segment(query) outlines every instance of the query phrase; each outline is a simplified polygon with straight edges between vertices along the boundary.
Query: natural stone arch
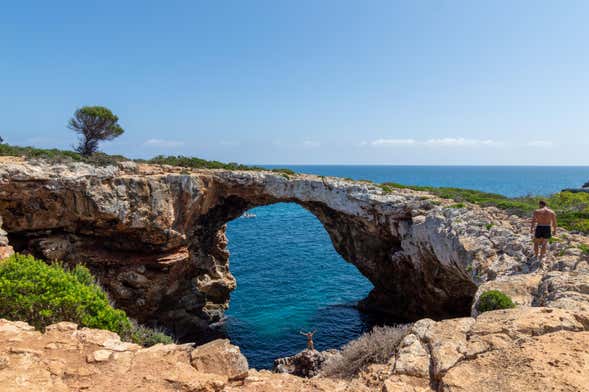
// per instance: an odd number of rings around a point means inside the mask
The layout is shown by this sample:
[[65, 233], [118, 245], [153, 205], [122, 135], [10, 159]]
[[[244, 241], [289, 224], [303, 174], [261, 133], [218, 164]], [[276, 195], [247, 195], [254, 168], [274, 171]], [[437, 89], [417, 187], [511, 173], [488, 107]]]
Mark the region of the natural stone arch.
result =
[[374, 289], [362, 304], [364, 308], [385, 312], [399, 318], [410, 320], [425, 316], [438, 318], [468, 314], [478, 284], [505, 266], [499, 262], [493, 269], [491, 264], [504, 256], [488, 243], [474, 244], [473, 238], [481, 234], [485, 222], [472, 229], [456, 223], [461, 219], [481, 220], [481, 212], [467, 209], [459, 210], [443, 207], [450, 204], [425, 193], [399, 189], [387, 194], [374, 184], [304, 175], [289, 176], [281, 173], [261, 172], [203, 171], [125, 163], [117, 167], [94, 167], [82, 164], [58, 165], [38, 165], [23, 162], [1, 167], [0, 205], [6, 229], [17, 250], [28, 250], [45, 258], [88, 263], [119, 305], [141, 321], [166, 325], [179, 336], [186, 336], [218, 319], [226, 307], [235, 282], [229, 270], [229, 255], [226, 249], [225, 223], [252, 207], [281, 202], [295, 202], [313, 213], [325, 227], [337, 251], [373, 283]]

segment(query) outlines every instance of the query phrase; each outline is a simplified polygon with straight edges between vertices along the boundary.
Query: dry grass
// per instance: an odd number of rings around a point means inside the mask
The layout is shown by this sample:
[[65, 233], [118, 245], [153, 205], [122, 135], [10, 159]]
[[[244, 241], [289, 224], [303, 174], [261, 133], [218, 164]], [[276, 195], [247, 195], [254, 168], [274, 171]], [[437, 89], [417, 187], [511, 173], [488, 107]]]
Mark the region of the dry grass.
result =
[[324, 376], [338, 378], [351, 378], [358, 374], [365, 367], [372, 364], [384, 364], [395, 354], [400, 342], [407, 334], [409, 328], [408, 324], [407, 325], [393, 326], [376, 327], [370, 332], [366, 333], [342, 347], [340, 354], [333, 357], [325, 364], [321, 372]]

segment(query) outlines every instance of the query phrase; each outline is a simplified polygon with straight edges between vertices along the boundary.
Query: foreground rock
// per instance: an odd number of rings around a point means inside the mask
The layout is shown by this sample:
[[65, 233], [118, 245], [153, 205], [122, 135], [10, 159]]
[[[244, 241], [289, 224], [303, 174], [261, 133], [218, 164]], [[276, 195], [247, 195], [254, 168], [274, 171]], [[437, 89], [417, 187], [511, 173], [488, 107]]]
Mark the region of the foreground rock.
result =
[[192, 366], [199, 371], [206, 373], [225, 375], [232, 381], [245, 379], [248, 375], [248, 364], [247, 360], [241, 353], [239, 347], [231, 345], [227, 339], [219, 339], [198, 347], [192, 351], [190, 356]]
[[394, 188], [388, 193], [375, 184], [314, 176], [252, 171], [197, 170], [123, 162], [117, 166], [96, 167], [80, 163], [56, 164], [3, 157], [0, 161], [0, 214], [12, 246], [18, 251], [29, 251], [47, 260], [60, 259], [70, 263], [84, 262], [92, 269], [118, 306], [142, 323], [162, 325], [181, 339], [201, 338], [209, 323], [220, 320], [236, 282], [229, 270], [225, 223], [252, 207], [279, 202], [296, 202], [315, 214], [329, 234], [337, 251], [373, 283], [374, 289], [361, 305], [364, 309], [381, 311], [405, 319], [456, 317], [470, 315], [478, 292], [499, 285], [521, 305], [547, 306], [581, 310], [587, 308], [589, 279], [588, 259], [577, 247], [588, 238], [563, 232], [560, 242], [551, 245], [553, 258], [543, 265], [531, 258], [529, 222], [495, 209], [468, 205], [464, 208], [426, 193]]
[[273, 370], [278, 373], [286, 373], [302, 377], [312, 377], [318, 375], [322, 367], [330, 357], [337, 355], [337, 350], [321, 352], [316, 350], [306, 349], [293, 356], [276, 359], [274, 362], [274, 366]]
[[9, 241], [7, 236], [7, 232], [2, 229], [2, 218], [0, 215], [0, 260], [1, 260], [10, 256], [14, 253], [12, 246], [10, 246]]
[[118, 336], [110, 332], [77, 327], [70, 322], [51, 325], [43, 335], [25, 323], [0, 320], [0, 390], [9, 392], [42, 391], [198, 391], [202, 392], [223, 391], [289, 392], [316, 391], [366, 392], [371, 391], [397, 392], [402, 391], [479, 391], [483, 392], [542, 391], [589, 391], [589, 313], [549, 308], [520, 307], [515, 309], [487, 312], [475, 318], [466, 317], [436, 322], [430, 319], [422, 319], [413, 325], [388, 363], [372, 365], [351, 379], [331, 379], [318, 375], [309, 379], [287, 374], [278, 374], [267, 371], [248, 370], [238, 348], [220, 340], [194, 349], [187, 345], [158, 345], [146, 349], [133, 344], [121, 342]]

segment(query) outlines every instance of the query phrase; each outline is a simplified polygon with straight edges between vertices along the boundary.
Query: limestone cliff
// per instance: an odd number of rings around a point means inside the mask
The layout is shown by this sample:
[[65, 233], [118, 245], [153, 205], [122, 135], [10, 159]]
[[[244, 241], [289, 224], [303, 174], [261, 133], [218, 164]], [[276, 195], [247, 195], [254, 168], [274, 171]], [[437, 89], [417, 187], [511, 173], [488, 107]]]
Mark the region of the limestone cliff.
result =
[[140, 321], [168, 326], [179, 338], [195, 338], [226, 309], [235, 281], [229, 270], [229, 255], [226, 249], [225, 224], [251, 207], [280, 202], [296, 202], [316, 215], [330, 235], [336, 250], [374, 284], [374, 289], [362, 304], [366, 308], [386, 312], [397, 317], [413, 320], [423, 317], [439, 318], [469, 315], [478, 290], [499, 286], [521, 304], [588, 310], [589, 269], [586, 258], [576, 246], [586, 237], [564, 233], [562, 241], [553, 245], [553, 259], [543, 266], [531, 259], [527, 221], [495, 209], [469, 205], [459, 209], [450, 201], [437, 198], [427, 193], [401, 189], [386, 193], [375, 184], [308, 175], [291, 175], [259, 171], [190, 170], [166, 166], [140, 165], [126, 161], [116, 166], [96, 167], [81, 163], [55, 164], [4, 157], [0, 163], [0, 213], [11, 244], [17, 251], [29, 251], [47, 259], [60, 259], [70, 263], [84, 262], [91, 268], [119, 306]]
[[108, 331], [79, 328], [74, 324], [63, 322], [48, 327], [43, 334], [24, 323], [0, 320], [0, 390], [10, 392], [49, 391], [47, 392], [94, 391], [277, 392], [412, 392], [445, 391], [484, 392], [589, 391], [589, 313], [538, 307], [521, 307], [516, 309], [488, 312], [475, 318], [470, 317], [438, 321], [424, 319], [415, 323], [402, 341], [396, 354], [385, 363], [372, 365], [351, 379], [334, 379], [322, 377], [302, 378], [287, 374], [277, 374], [247, 368], [247, 362], [236, 347], [223, 340], [217, 340], [194, 349], [189, 345], [158, 345], [145, 349], [133, 344], [121, 342], [118, 336]]

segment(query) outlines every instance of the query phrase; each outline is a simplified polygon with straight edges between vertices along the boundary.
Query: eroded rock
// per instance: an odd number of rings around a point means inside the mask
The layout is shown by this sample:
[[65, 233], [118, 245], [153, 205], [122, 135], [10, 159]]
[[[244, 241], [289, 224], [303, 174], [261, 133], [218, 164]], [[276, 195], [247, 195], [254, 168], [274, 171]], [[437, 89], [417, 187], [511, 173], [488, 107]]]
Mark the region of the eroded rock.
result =
[[214, 374], [225, 375], [231, 380], [242, 380], [246, 378], [248, 374], [248, 364], [247, 360], [240, 351], [239, 347], [230, 344], [229, 340], [225, 339], [218, 339], [198, 347], [193, 350], [190, 355], [192, 366], [197, 370], [204, 373], [210, 373]]
[[166, 166], [122, 163], [117, 166], [96, 167], [81, 163], [50, 163], [7, 158], [0, 165], [0, 211], [12, 245], [21, 251], [29, 251], [46, 259], [60, 258], [69, 263], [85, 262], [118, 305], [140, 322], [161, 325], [181, 339], [211, 338], [205, 334], [208, 323], [220, 320], [236, 283], [229, 270], [224, 224], [252, 207], [279, 202], [296, 202], [315, 214], [327, 230], [337, 251], [374, 284], [374, 288], [361, 307], [385, 312], [399, 318], [415, 320], [425, 316], [435, 319], [469, 315], [474, 297], [492, 281], [513, 295], [517, 303], [569, 308], [585, 308], [589, 295], [586, 291], [589, 270], [585, 257], [576, 247], [583, 238], [563, 232], [562, 241], [551, 245], [555, 251], [548, 265], [539, 265], [531, 256], [528, 222], [494, 208], [482, 208], [468, 204], [463, 208], [449, 208], [454, 203], [423, 192], [397, 188], [386, 194], [378, 185], [335, 178], [256, 171], [196, 170]]

